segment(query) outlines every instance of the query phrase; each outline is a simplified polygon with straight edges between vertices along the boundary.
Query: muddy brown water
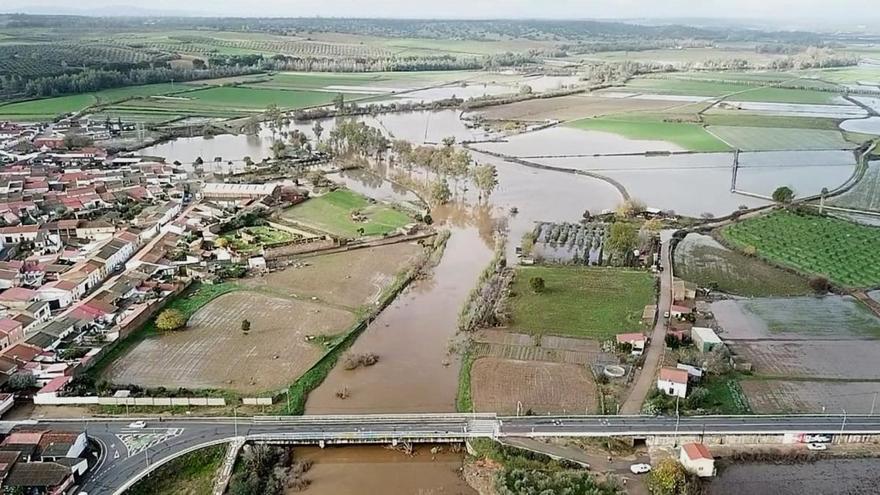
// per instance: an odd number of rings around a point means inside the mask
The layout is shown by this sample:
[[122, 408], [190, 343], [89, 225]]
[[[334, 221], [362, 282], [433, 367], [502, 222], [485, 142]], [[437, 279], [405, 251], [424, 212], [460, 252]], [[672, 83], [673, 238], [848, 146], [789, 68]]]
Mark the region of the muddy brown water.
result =
[[729, 466], [722, 470], [720, 476], [713, 480], [709, 486], [708, 494], [713, 495], [786, 495], [823, 494], [871, 495], [879, 493], [877, 473], [880, 468], [880, 459], [835, 459], [818, 461], [813, 463], [785, 465], [754, 463], [746, 463]]
[[[456, 334], [458, 312], [482, 270], [492, 257], [491, 228], [487, 231], [474, 226], [453, 228], [444, 256], [429, 277], [414, 282], [364, 331], [348, 352], [355, 353], [376, 353], [381, 360], [369, 368], [346, 370], [337, 365], [320, 386], [309, 395], [306, 407], [306, 414], [420, 412], [454, 411], [458, 377], [459, 357], [450, 351], [450, 343]], [[340, 391], [346, 391], [348, 397], [342, 400], [335, 395]]]
[[474, 495], [478, 493], [468, 485], [461, 476], [463, 454], [450, 452], [450, 446], [440, 446], [441, 452], [432, 455], [430, 445], [421, 445], [416, 447], [413, 455], [374, 446], [361, 446], [326, 448], [301, 448], [295, 450], [296, 459], [313, 461], [311, 468], [304, 477], [311, 482], [307, 489], [301, 492], [287, 492], [313, 495], [411, 494], [418, 495]]

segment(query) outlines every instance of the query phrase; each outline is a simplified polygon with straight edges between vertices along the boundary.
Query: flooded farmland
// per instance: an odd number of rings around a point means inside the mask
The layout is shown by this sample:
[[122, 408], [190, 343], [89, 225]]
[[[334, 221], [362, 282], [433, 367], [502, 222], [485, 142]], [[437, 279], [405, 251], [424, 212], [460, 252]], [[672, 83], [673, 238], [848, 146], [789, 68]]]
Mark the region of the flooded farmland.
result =
[[430, 445], [418, 445], [412, 455], [376, 446], [333, 447], [324, 449], [314, 448], [295, 449], [296, 458], [314, 463], [305, 476], [312, 483], [304, 490], [290, 493], [304, 493], [308, 495], [356, 495], [376, 493], [450, 495], [473, 495], [477, 493], [461, 477], [463, 454], [451, 452], [448, 445], [438, 446], [442, 451], [432, 455]]
[[481, 143], [473, 147], [477, 149], [513, 156], [524, 157], [609, 154], [622, 153], [643, 153], [647, 151], [679, 151], [684, 149], [666, 141], [629, 139], [613, 133], [557, 126], [537, 131], [517, 135], [506, 138], [504, 142]]
[[877, 493], [877, 473], [880, 468], [880, 459], [828, 459], [806, 464], [795, 464], [789, 465], [749, 463], [732, 465], [724, 468], [719, 476], [710, 483], [709, 490], [710, 495], [788, 495], [845, 493], [849, 495], [868, 495]]
[[880, 135], [880, 117], [871, 117], [867, 118], [846, 120], [840, 124], [840, 128], [846, 131], [867, 134]]

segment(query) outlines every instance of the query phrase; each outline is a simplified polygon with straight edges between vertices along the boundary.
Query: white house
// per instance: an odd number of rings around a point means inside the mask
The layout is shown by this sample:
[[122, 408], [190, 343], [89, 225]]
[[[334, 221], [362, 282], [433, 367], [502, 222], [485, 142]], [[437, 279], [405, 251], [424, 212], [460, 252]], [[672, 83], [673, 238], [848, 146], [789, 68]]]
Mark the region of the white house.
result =
[[688, 376], [688, 371], [675, 368], [664, 367], [661, 368], [657, 382], [657, 388], [669, 396], [676, 396], [681, 398], [685, 398], [687, 394]]
[[616, 335], [616, 340], [618, 344], [629, 344], [631, 347], [631, 354], [636, 356], [641, 355], [644, 351], [646, 343], [646, 336], [641, 333], [627, 333]]
[[75, 282], [67, 280], [56, 280], [45, 284], [37, 290], [37, 295], [40, 300], [49, 302], [51, 309], [56, 309], [65, 308], [71, 305], [81, 294], [78, 286]]
[[689, 443], [682, 445], [679, 459], [685, 470], [700, 477], [710, 477], [714, 476], [716, 472], [714, 463], [714, 459], [705, 445], [701, 443]]

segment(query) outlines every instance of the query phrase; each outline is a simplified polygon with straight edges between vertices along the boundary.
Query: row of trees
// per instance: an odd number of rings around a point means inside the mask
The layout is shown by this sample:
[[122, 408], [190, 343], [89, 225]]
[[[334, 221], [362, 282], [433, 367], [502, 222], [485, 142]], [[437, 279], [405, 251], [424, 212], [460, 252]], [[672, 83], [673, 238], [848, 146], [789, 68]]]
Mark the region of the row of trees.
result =
[[[467, 184], [471, 183], [478, 191], [480, 201], [487, 200], [498, 185], [497, 170], [494, 165], [475, 163], [469, 151], [464, 149], [454, 149], [455, 138], [449, 137], [443, 140], [442, 146], [414, 146], [406, 140], [395, 140], [391, 146], [396, 162], [411, 174], [416, 167], [424, 171], [426, 187], [433, 203], [442, 204], [457, 196], [464, 185], [463, 190], [467, 191]], [[449, 184], [451, 180], [455, 189], [450, 189]]]

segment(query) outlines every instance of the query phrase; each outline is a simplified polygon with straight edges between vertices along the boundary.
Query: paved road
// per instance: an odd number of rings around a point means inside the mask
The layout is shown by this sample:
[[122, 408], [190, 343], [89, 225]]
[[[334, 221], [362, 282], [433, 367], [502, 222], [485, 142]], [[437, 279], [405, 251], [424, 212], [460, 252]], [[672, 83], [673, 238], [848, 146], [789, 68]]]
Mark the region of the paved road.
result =
[[639, 414], [643, 403], [649, 393], [655, 386], [655, 379], [662, 357], [665, 344], [665, 338], [668, 318], [663, 317], [665, 312], [670, 311], [672, 303], [672, 283], [673, 275], [670, 244], [671, 238], [665, 231], [661, 248], [661, 263], [664, 269], [660, 274], [660, 286], [657, 310], [657, 319], [651, 337], [651, 342], [646, 352], [643, 366], [627, 398], [620, 408], [620, 414], [628, 415]]
[[256, 440], [285, 440], [293, 443], [342, 442], [357, 443], [425, 440], [458, 441], [469, 438], [517, 437], [634, 436], [660, 435], [821, 433], [880, 434], [880, 416], [743, 416], [665, 417], [624, 416], [530, 417], [497, 417], [490, 415], [437, 414], [423, 415], [310, 416], [277, 418], [184, 418], [159, 422], [150, 418], [145, 429], [128, 428], [129, 420], [57, 420], [37, 421], [38, 425], [57, 428], [86, 427], [89, 435], [102, 446], [101, 456], [82, 488], [91, 495], [107, 495], [116, 493], [157, 463], [170, 459], [196, 446], [230, 441], [238, 436]]

